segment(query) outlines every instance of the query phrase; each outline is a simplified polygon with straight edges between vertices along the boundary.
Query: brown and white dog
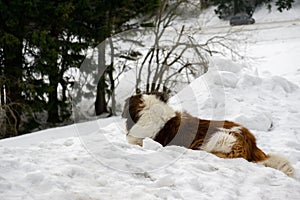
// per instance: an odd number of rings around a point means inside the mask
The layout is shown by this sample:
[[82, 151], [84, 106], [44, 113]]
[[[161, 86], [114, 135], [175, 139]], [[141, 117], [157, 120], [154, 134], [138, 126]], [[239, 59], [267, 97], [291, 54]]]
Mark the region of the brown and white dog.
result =
[[169, 145], [177, 145], [196, 150], [203, 150], [212, 153], [221, 158], [243, 158], [251, 162], [260, 163], [266, 166], [277, 169], [292, 177], [294, 174], [294, 170], [290, 163], [285, 157], [274, 154], [265, 154], [262, 150], [257, 147], [254, 135], [246, 128], [234, 122], [228, 121], [216, 121], [200, 119], [192, 116], [186, 112], [176, 112], [168, 105], [166, 96], [160, 93], [154, 94], [140, 94], [132, 96], [126, 100], [123, 112], [122, 117], [126, 118], [127, 141], [132, 144], [136, 144], [142, 146], [144, 138], [149, 137], [164, 146]]

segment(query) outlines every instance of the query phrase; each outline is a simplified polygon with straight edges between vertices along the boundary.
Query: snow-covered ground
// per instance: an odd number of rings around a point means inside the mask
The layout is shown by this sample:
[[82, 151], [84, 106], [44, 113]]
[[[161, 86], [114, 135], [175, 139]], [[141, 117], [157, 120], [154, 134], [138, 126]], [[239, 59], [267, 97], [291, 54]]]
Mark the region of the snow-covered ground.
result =
[[[124, 120], [119, 117], [104, 119], [58, 128], [46, 130], [0, 141], [0, 199], [6, 200], [19, 199], [53, 199], [57, 200], [76, 199], [152, 199], [281, 199], [300, 199], [300, 108], [300, 6], [298, 2], [292, 10], [282, 13], [270, 14], [264, 9], [260, 9], [254, 14], [258, 23], [243, 28], [235, 27], [241, 35], [247, 35], [247, 40], [244, 47], [247, 57], [234, 62], [225, 58], [213, 57], [209, 72], [197, 79], [171, 99], [170, 104], [178, 109], [183, 109], [198, 117], [213, 119], [229, 119], [249, 127], [257, 139], [258, 146], [266, 153], [280, 153], [289, 158], [296, 172], [295, 178], [288, 177], [279, 171], [239, 159], [222, 159], [202, 151], [194, 151], [174, 146], [163, 147], [149, 139], [144, 140], [144, 148], [127, 144], [125, 140], [125, 131]], [[230, 27], [214, 18], [205, 30], [208, 35], [228, 31]], [[195, 19], [183, 22], [193, 24]]]

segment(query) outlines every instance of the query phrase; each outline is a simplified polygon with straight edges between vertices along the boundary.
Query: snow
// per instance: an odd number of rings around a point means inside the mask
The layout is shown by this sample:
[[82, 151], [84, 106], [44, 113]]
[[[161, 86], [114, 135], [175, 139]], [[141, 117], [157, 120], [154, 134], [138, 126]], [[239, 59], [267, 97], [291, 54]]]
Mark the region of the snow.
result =
[[[288, 157], [296, 172], [296, 176], [292, 179], [279, 171], [240, 159], [222, 159], [203, 151], [194, 151], [175, 146], [164, 147], [150, 139], [145, 139], [143, 147], [131, 145], [126, 142], [124, 120], [119, 117], [101, 119], [59, 128], [50, 129], [18, 137], [0, 140], [0, 199], [8, 200], [21, 199], [54, 199], [58, 200], [75, 199], [216, 199], [300, 199], [300, 127], [299, 123], [300, 115], [300, 36], [300, 7], [298, 2], [294, 8], [281, 14], [268, 14], [265, 9], [258, 9], [255, 14], [257, 24], [245, 27], [239, 33], [248, 37], [245, 49], [249, 59], [240, 58], [234, 61], [223, 57], [213, 57], [209, 72], [195, 80], [170, 100], [170, 105], [179, 110], [186, 110], [197, 117], [212, 119], [228, 119], [241, 123], [250, 129], [256, 137], [258, 145], [265, 153], [278, 153]], [[219, 28], [217, 25], [211, 32], [208, 25], [206, 34], [214, 34], [219, 31], [223, 32], [230, 28], [223, 22], [219, 22]], [[212, 22], [217, 23], [217, 18], [213, 18]]]

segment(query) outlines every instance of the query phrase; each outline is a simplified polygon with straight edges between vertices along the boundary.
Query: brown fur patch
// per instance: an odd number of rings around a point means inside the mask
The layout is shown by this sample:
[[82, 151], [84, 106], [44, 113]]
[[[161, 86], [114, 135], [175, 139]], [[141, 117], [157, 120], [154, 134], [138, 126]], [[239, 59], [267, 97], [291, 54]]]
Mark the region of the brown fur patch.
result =
[[[252, 162], [256, 162], [266, 160], [267, 156], [264, 152], [257, 147], [254, 135], [246, 128], [234, 122], [228, 121], [215, 121], [196, 118], [185, 112], [181, 113], [176, 111], [176, 116], [170, 119], [157, 134], [154, 140], [158, 142], [164, 146], [169, 145], [177, 145], [196, 150], [201, 150], [202, 145], [215, 133], [223, 129], [229, 130], [228, 134], [232, 135], [236, 138], [236, 142], [233, 144], [231, 152], [228, 153], [216, 152], [211, 153], [223, 158], [243, 158]], [[127, 119], [126, 124], [128, 132], [138, 120], [140, 111], [145, 107], [142, 100], [142, 95], [135, 95], [126, 100], [122, 116]], [[157, 98], [165, 102], [164, 96], [157, 95]], [[239, 127], [239, 131], [234, 131], [233, 127]]]
[[122, 117], [127, 119], [126, 122], [126, 128], [128, 131], [136, 124], [140, 117], [139, 115], [140, 111], [142, 111], [145, 106], [142, 100], [142, 94], [140, 94], [138, 95], [132, 96], [129, 98], [125, 100], [125, 103], [122, 114]]
[[243, 158], [249, 161], [256, 162], [264, 160], [267, 158], [266, 154], [262, 151], [256, 146], [256, 140], [253, 134], [246, 128], [236, 123], [229, 121], [220, 121], [202, 120], [192, 116], [187, 113], [177, 113], [177, 116], [168, 121], [164, 127], [160, 131], [156, 136], [155, 140], [164, 146], [169, 145], [174, 145], [183, 146], [192, 149], [196, 150], [200, 150], [202, 145], [207, 139], [221, 128], [230, 129], [234, 127], [241, 127], [240, 133], [232, 131], [228, 134], [232, 134], [237, 139], [235, 144], [234, 144], [230, 153], [212, 152], [214, 154], [220, 157], [225, 158]]

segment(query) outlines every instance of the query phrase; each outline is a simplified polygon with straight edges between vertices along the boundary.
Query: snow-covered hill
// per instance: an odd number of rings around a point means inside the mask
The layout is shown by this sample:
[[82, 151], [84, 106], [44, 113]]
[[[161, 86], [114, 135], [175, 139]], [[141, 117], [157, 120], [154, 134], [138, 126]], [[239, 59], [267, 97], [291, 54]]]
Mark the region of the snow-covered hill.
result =
[[[27, 135], [0, 141], [0, 199], [6, 200], [25, 199], [53, 199], [57, 200], [76, 199], [140, 199], [269, 199], [300, 199], [300, 60], [300, 6], [298, 2], [293, 9], [285, 13], [269, 14], [263, 9], [257, 11], [257, 24], [243, 28], [239, 34], [247, 34], [246, 51], [249, 59], [232, 61], [226, 58], [213, 58], [209, 72], [197, 79], [170, 100], [170, 104], [178, 109], [183, 109], [198, 117], [213, 119], [228, 119], [241, 123], [251, 129], [257, 140], [258, 146], [267, 153], [280, 153], [289, 158], [296, 172], [296, 178], [288, 177], [279, 171], [239, 159], [222, 159], [202, 151], [194, 151], [174, 146], [163, 147], [149, 139], [144, 140], [144, 148], [127, 144], [125, 140], [125, 131], [124, 120], [119, 117], [104, 119], [58, 128], [46, 130]], [[215, 18], [211, 27], [206, 29], [208, 35], [229, 29], [224, 22], [220, 22]], [[191, 24], [198, 19], [190, 19]]]

